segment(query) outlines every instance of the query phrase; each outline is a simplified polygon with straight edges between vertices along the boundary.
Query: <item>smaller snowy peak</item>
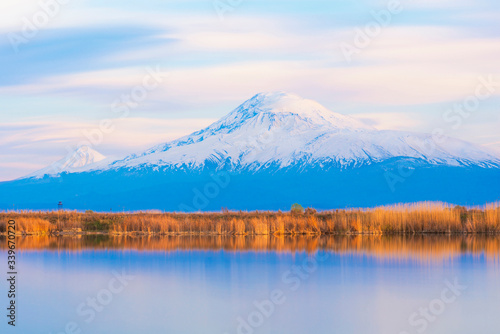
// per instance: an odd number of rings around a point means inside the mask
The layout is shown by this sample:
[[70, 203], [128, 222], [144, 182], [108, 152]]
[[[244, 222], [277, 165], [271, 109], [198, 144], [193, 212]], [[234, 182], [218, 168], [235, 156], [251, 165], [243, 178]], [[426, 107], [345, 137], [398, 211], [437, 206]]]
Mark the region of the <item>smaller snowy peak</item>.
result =
[[61, 159], [48, 166], [29, 175], [25, 178], [36, 177], [42, 177], [45, 175], [56, 175], [65, 172], [77, 172], [89, 170], [94, 166], [97, 166], [99, 162], [105, 163], [106, 157], [97, 151], [88, 146], [81, 146], [73, 152], [71, 152]]
[[106, 157], [100, 153], [93, 149], [87, 146], [81, 146], [76, 150], [72, 153], [57, 162], [63, 169], [70, 169], [81, 168], [100, 161], [104, 160]]

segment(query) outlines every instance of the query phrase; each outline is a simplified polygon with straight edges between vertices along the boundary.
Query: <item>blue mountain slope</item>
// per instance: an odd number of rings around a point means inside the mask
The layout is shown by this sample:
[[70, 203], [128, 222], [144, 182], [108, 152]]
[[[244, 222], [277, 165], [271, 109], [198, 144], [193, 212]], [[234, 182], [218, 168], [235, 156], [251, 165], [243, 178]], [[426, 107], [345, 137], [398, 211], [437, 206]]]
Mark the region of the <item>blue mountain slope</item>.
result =
[[46, 177], [42, 179], [26, 179], [0, 183], [0, 209], [55, 209], [60, 200], [67, 209], [111, 211], [159, 209], [169, 211], [212, 211], [224, 208], [235, 210], [288, 210], [294, 202], [319, 209], [330, 209], [350, 207], [364, 207], [403, 202], [430, 201], [442, 201], [464, 205], [482, 204], [500, 200], [500, 170], [491, 168], [435, 166], [420, 165], [411, 169], [402, 169], [398, 158], [387, 162], [345, 170], [331, 169], [327, 171], [317, 168], [299, 171], [293, 168], [286, 170], [247, 172], [229, 172], [207, 168], [201, 171], [191, 172], [168, 169], [154, 170], [150, 168], [132, 171], [118, 170], [72, 174], [64, 174], [59, 177]]

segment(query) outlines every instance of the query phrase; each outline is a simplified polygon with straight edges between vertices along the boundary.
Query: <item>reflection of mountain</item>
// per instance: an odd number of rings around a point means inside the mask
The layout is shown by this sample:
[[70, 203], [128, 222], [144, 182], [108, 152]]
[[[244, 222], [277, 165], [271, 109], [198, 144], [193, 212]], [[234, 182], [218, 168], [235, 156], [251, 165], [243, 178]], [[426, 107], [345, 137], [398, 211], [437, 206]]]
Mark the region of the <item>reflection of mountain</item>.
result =
[[288, 209], [294, 201], [321, 209], [351, 206], [368, 206], [398, 202], [438, 200], [464, 204], [479, 204], [500, 199], [500, 159], [492, 153], [476, 145], [450, 138], [441, 138], [437, 144], [431, 135], [394, 131], [379, 131], [349, 117], [332, 112], [315, 102], [290, 94], [279, 92], [258, 94], [209, 127], [174, 141], [158, 145], [144, 152], [115, 160], [108, 159], [89, 148], [68, 164], [66, 159], [20, 180], [0, 183], [0, 208], [21, 208], [36, 209], [51, 208], [61, 199], [68, 208], [105, 210], [122, 208], [127, 210], [158, 209], [183, 211], [218, 210], [222, 207], [233, 209]]
[[[18, 248], [26, 251], [37, 250], [72, 251], [122, 249], [144, 251], [212, 250], [241, 251], [314, 252], [320, 250], [331, 251], [340, 254], [354, 254], [365, 255], [388, 260], [399, 260], [412, 259], [428, 261], [433, 260], [448, 260], [452, 257], [464, 254], [485, 254], [487, 258], [496, 261], [500, 261], [500, 243], [498, 237], [492, 236], [381, 236], [302, 236], [298, 235], [289, 237], [255, 236], [163, 236], [149, 236], [145, 237], [96, 235], [88, 235], [79, 237], [62, 237], [30, 236], [17, 238]], [[5, 248], [5, 239], [0, 238], [0, 247]]]

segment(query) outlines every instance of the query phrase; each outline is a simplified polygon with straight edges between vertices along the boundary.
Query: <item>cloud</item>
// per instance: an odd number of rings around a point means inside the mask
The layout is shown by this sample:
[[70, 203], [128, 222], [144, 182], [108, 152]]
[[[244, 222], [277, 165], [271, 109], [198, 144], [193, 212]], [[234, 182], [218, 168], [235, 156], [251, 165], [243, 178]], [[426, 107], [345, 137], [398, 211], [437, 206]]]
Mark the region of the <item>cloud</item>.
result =
[[46, 30], [43, 35], [18, 46], [19, 52], [15, 52], [9, 43], [0, 44], [0, 54], [2, 54], [2, 62], [10, 65], [4, 67], [0, 79], [0, 86], [6, 86], [33, 82], [46, 77], [56, 75], [126, 67], [145, 62], [144, 58], [118, 61], [112, 57], [114, 55], [141, 48], [147, 48], [153, 45], [175, 43], [175, 41], [156, 37], [159, 33], [165, 33], [163, 31], [134, 26], [121, 26], [117, 27], [75, 29], [56, 29]]
[[[259, 38], [266, 35], [261, 32], [249, 33], [250, 44], [246, 46], [244, 40], [239, 41], [237, 33], [204, 32], [177, 37], [176, 48], [180, 48], [179, 55], [192, 54], [193, 50], [206, 54], [212, 52], [224, 53], [231, 50], [242, 53], [242, 57], [213, 62], [186, 64], [182, 66], [168, 66], [168, 62], [159, 63], [171, 73], [168, 83], [156, 92], [155, 99], [170, 101], [176, 97], [183, 97], [185, 101], [197, 100], [200, 104], [215, 100], [223, 100], [229, 95], [233, 95], [235, 100], [262, 90], [289, 90], [334, 98], [340, 103], [400, 105], [433, 103], [460, 99], [473, 91], [480, 75], [500, 73], [500, 38], [476, 38], [442, 27], [390, 27], [367, 48], [362, 50], [354, 64], [347, 66], [337, 47], [349, 34], [337, 32], [333, 35], [330, 46], [316, 46], [325, 40], [323, 35], [310, 38], [306, 36], [281, 34]], [[35, 73], [29, 83], [0, 88], [0, 93], [16, 94], [31, 93], [58, 94], [72, 92], [81, 96], [109, 94], [102, 101], [109, 100], [122, 89], [139, 83], [145, 70], [138, 65], [128, 66], [122, 65], [117, 68], [93, 69], [71, 73], [53, 73], [39, 79]], [[276, 58], [265, 51], [272, 44], [277, 51], [291, 54], [295, 50], [294, 56]], [[309, 52], [316, 54], [316, 59], [309, 59]], [[172, 47], [167, 45], [152, 47], [165, 49]], [[152, 62], [143, 62], [143, 66], [156, 64]], [[126, 49], [118, 57], [126, 57]], [[265, 56], [255, 59], [260, 52]], [[108, 62], [113, 63], [113, 57], [109, 56]], [[179, 60], [174, 57], [173, 63]]]

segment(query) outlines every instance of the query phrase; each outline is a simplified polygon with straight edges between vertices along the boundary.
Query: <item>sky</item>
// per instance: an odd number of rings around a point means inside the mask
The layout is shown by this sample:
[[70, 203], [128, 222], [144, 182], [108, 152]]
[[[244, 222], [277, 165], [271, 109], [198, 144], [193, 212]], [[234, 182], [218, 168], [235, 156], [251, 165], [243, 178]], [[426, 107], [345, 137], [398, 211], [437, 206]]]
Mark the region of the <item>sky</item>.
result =
[[104, 155], [120, 157], [190, 133], [210, 124], [259, 92], [286, 91], [317, 101], [333, 111], [353, 116], [377, 128], [424, 132], [438, 132], [475, 143], [500, 154], [500, 2], [492, 0], [385, 0], [151, 0], [142, 2], [127, 0], [2, 0], [0, 8], [0, 181], [17, 178], [42, 168], [63, 157], [80, 144], [90, 142], [92, 147]]

